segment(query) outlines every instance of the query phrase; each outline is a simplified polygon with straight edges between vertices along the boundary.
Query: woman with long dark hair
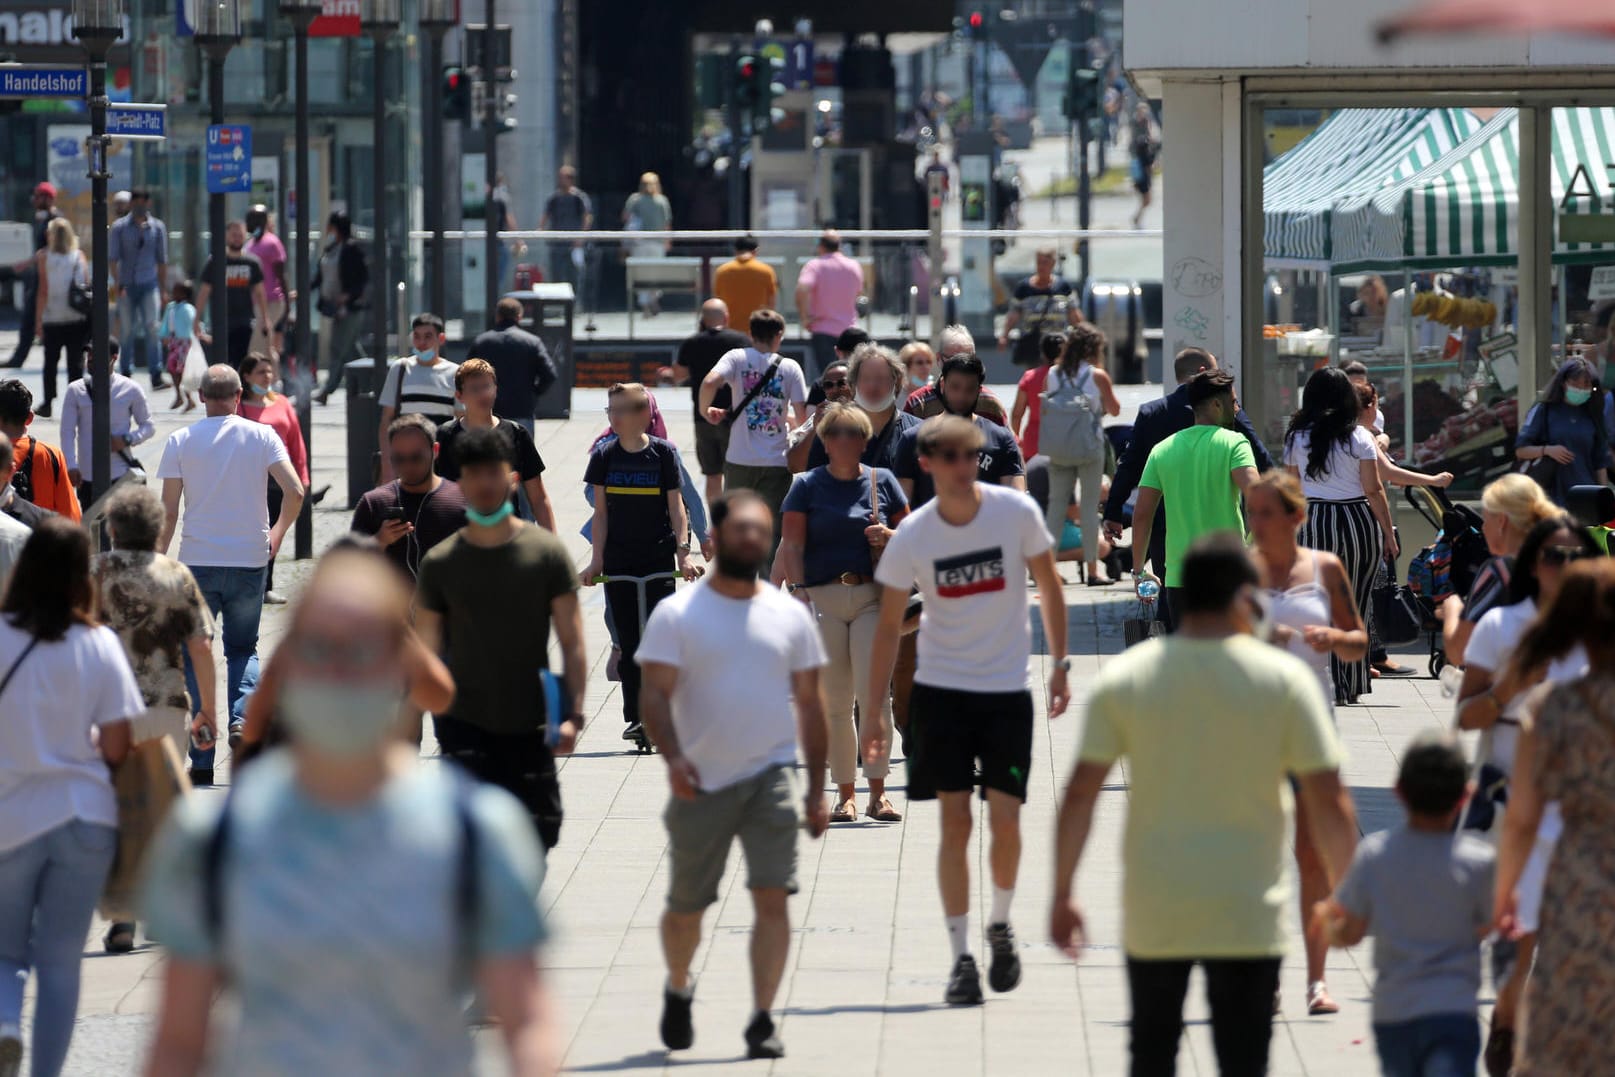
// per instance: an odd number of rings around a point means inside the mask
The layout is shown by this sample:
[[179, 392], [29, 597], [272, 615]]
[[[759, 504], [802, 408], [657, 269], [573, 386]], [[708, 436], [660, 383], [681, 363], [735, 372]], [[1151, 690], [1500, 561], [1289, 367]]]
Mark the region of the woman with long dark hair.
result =
[[1527, 415], [1516, 440], [1515, 457], [1532, 468], [1543, 487], [1558, 505], [1566, 505], [1569, 491], [1577, 485], [1607, 484], [1610, 461], [1610, 447], [1603, 421], [1602, 393], [1595, 368], [1585, 358], [1575, 357], [1563, 361], [1537, 403]]
[[[275, 363], [268, 354], [253, 351], [237, 367], [244, 391], [237, 410], [241, 417], [265, 424], [275, 431], [285, 445], [290, 461], [305, 489], [312, 490], [300, 421], [290, 399], [274, 390]], [[270, 520], [278, 518], [283, 495], [279, 484], [272, 479], [268, 482], [267, 496]], [[275, 562], [270, 559], [265, 576], [265, 602], [283, 605], [286, 600], [273, 589]], [[314, 503], [320, 498], [315, 494]]]
[[110, 869], [116, 845], [118, 813], [109, 767], [121, 763], [130, 746], [130, 721], [147, 710], [117, 634], [97, 622], [88, 533], [68, 519], [52, 515], [41, 521], [23, 548], [0, 610], [0, 917], [0, 1072], [19, 1073], [22, 1050], [20, 1024], [24, 989], [31, 971], [37, 979], [30, 1072], [38, 1077], [56, 1077], [62, 1070], [74, 1030], [85, 937]]
[[[1354, 385], [1342, 370], [1325, 367], [1313, 373], [1303, 391], [1301, 407], [1292, 417], [1285, 436], [1284, 464], [1299, 480], [1308, 501], [1308, 518], [1299, 535], [1300, 545], [1334, 554], [1344, 566], [1350, 579], [1360, 618], [1367, 624], [1374, 581], [1381, 560], [1398, 555], [1388, 502], [1378, 470], [1378, 453], [1372, 435], [1359, 425], [1360, 406]], [[1354, 703], [1371, 689], [1367, 657], [1348, 661], [1331, 654], [1330, 663], [1336, 704]]]

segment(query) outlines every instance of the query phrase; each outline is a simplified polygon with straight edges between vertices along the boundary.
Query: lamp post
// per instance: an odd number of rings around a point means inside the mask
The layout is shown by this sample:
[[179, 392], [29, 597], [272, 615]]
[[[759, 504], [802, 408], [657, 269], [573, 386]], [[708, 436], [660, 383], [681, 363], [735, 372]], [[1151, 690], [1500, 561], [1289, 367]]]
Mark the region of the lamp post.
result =
[[485, 172], [484, 216], [485, 222], [485, 317], [490, 328], [493, 324], [502, 283], [499, 272], [500, 239], [498, 234], [504, 223], [503, 219], [494, 220], [494, 196], [498, 174], [498, 135], [500, 119], [498, 70], [499, 64], [496, 0], [485, 0], [485, 30], [482, 79], [485, 87], [485, 114], [483, 124]]
[[373, 44], [373, 225], [371, 310], [374, 341], [372, 375], [374, 392], [379, 403], [386, 376], [388, 356], [387, 341], [391, 300], [389, 259], [386, 232], [386, 189], [387, 177], [386, 142], [386, 60], [388, 39], [398, 30], [401, 22], [400, 0], [365, 0], [361, 13], [361, 27], [371, 37]]
[[111, 465], [108, 293], [107, 279], [108, 245], [107, 169], [106, 96], [107, 54], [123, 30], [123, 0], [75, 0], [73, 10], [73, 33], [87, 53], [91, 131], [87, 152], [92, 190], [92, 259], [94, 268], [91, 317], [92, 356], [91, 369], [93, 498], [99, 498], [109, 486]]
[[[227, 55], [240, 40], [240, 14], [237, 0], [202, 0], [197, 11], [195, 42], [207, 55], [209, 60], [208, 85], [211, 125], [224, 124], [224, 66]], [[227, 264], [225, 240], [226, 222], [224, 193], [209, 193], [210, 263], [210, 311], [208, 316], [214, 340], [211, 358], [216, 362], [226, 361], [229, 333], [226, 274]]]
[[[295, 96], [295, 188], [296, 201], [291, 238], [296, 280], [295, 353], [306, 380], [297, 393], [297, 406], [305, 449], [305, 458], [312, 462], [312, 415], [311, 398], [319, 382], [319, 372], [311, 341], [312, 299], [310, 285], [309, 229], [312, 206], [309, 164], [308, 65], [309, 26], [322, 10], [321, 0], [279, 0], [278, 11], [291, 22], [294, 32]], [[306, 498], [295, 527], [295, 555], [299, 560], [313, 557], [312, 504]]]
[[441, 75], [443, 64], [443, 44], [446, 33], [458, 23], [458, 0], [420, 0], [420, 27], [427, 37], [428, 49], [423, 74], [423, 121], [422, 134], [425, 225], [433, 234], [427, 254], [428, 309], [446, 318], [447, 307], [444, 238], [444, 195], [445, 181]]

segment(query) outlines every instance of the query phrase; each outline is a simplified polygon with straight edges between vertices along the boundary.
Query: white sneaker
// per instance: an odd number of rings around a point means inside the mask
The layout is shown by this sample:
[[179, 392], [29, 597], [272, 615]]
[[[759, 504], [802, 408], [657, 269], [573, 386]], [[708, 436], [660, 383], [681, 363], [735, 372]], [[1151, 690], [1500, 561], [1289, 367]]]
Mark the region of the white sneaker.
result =
[[22, 1055], [22, 1045], [20, 1037], [20, 1027], [14, 1023], [0, 1024], [0, 1077], [16, 1077], [20, 1074]]
[[270, 590], [265, 593], [264, 598], [265, 604], [274, 605], [286, 604], [288, 601], [286, 597], [276, 591]]

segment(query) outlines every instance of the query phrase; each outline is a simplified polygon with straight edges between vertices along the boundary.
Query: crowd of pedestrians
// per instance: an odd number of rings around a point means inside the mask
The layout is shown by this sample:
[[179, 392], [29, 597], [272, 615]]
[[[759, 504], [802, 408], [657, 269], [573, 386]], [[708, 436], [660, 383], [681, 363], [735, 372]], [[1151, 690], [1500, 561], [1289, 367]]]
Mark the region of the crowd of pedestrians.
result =
[[[1385, 487], [1450, 482], [1394, 465], [1367, 373], [1326, 367], [1310, 376], [1275, 462], [1240, 409], [1237, 379], [1199, 348], [1175, 356], [1176, 389], [1145, 407], [1119, 446], [1104, 423], [1120, 413], [1103, 333], [1066, 313], [1030, 325], [1038, 358], [1005, 410], [964, 327], [892, 350], [854, 326], [863, 272], [827, 232], [796, 296], [811, 337], [809, 369], [785, 354], [775, 279], [743, 238], [673, 367], [693, 397], [698, 489], [647, 385], [615, 383], [577, 490], [556, 488], [532, 418], [557, 373], [514, 300], [454, 363], [439, 314], [415, 315], [410, 354], [391, 361], [380, 391], [374, 484], [289, 608], [285, 639], [260, 656], [259, 631], [281, 542], [312, 492], [302, 431], [277, 364], [286, 260], [265, 215], [230, 232], [230, 299], [250, 305], [195, 388], [206, 414], [165, 441], [151, 489], [123, 483], [104, 506], [106, 554], [76, 522], [98, 483], [89, 469], [91, 385], [110, 379], [115, 481], [155, 430], [141, 385], [110, 367], [69, 371], [59, 450], [32, 437], [33, 394], [15, 379], [0, 388], [0, 878], [0, 1077], [21, 1070], [23, 985], [36, 978], [30, 1072], [61, 1073], [76, 1011], [80, 952], [97, 899], [126, 843], [123, 783], [161, 752], [193, 787], [215, 784], [217, 739], [234, 753], [228, 796], [183, 797], [145, 853], [143, 900], [108, 908], [107, 951], [134, 949], [140, 927], [169, 954], [147, 1073], [192, 1074], [226, 1051], [253, 1072], [469, 1073], [469, 1020], [497, 1022], [514, 1074], [549, 1074], [558, 1062], [541, 953], [543, 863], [564, 835], [563, 773], [591, 712], [583, 589], [601, 585], [626, 741], [659, 752], [669, 785], [660, 1039], [673, 1052], [695, 1043], [695, 958], [735, 840], [753, 903], [746, 1057], [785, 1056], [775, 1005], [788, 959], [800, 842], [865, 819], [890, 827], [934, 799], [943, 1002], [968, 1007], [1020, 986], [1026, 941], [1014, 915], [1022, 860], [1043, 843], [1023, 833], [1040, 706], [1050, 720], [1087, 695], [1078, 748], [1059, 806], [1046, 933], [1072, 958], [1090, 941], [1076, 879], [1111, 772], [1125, 766], [1129, 793], [1120, 863], [1132, 1074], [1175, 1073], [1190, 970], [1203, 968], [1220, 1072], [1265, 1073], [1285, 951], [1284, 910], [1301, 907], [1309, 1016], [1341, 1011], [1325, 980], [1327, 949], [1375, 937], [1374, 1041], [1385, 1073], [1586, 1073], [1615, 997], [1607, 921], [1615, 575], [1593, 533], [1556, 507], [1610, 452], [1581, 422], [1600, 406], [1594, 376], [1566, 362], [1521, 437], [1520, 460], [1559, 466], [1500, 478], [1482, 497], [1489, 562], [1440, 612], [1450, 660], [1461, 665], [1455, 725], [1481, 734], [1473, 768], [1453, 733], [1421, 733], [1403, 754], [1396, 783], [1406, 822], [1360, 841], [1335, 715], [1394, 667], [1376, 649], [1371, 595], [1399, 550]], [[1088, 685], [1072, 677], [1062, 558], [1104, 587], [1127, 565], [1166, 632], [1106, 660]], [[170, 328], [184, 293], [141, 289], [162, 222], [133, 210], [121, 234], [128, 351], [206, 328]], [[70, 227], [47, 214], [34, 289], [49, 354], [53, 289], [75, 284]], [[320, 287], [334, 326], [362, 305], [344, 222], [334, 217]], [[579, 564], [558, 536], [553, 496], [589, 501], [589, 555]], [[1484, 1047], [1476, 1008], [1487, 937], [1499, 994]], [[547, 213], [588, 228], [588, 199], [564, 179]], [[241, 1015], [223, 1047], [209, 1015], [226, 987]], [[659, 193], [649, 181], [630, 217], [658, 231]], [[1043, 264], [1027, 287], [1046, 299], [1063, 294]], [[421, 764], [426, 721], [449, 767]], [[972, 881], [979, 796], [985, 885]], [[223, 646], [225, 693], [217, 699], [214, 638]]]

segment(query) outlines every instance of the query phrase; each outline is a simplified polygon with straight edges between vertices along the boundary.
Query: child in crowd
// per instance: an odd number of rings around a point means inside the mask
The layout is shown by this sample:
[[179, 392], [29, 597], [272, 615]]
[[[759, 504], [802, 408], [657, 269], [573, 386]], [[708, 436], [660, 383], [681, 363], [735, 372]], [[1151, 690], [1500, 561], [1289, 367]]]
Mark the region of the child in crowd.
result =
[[1349, 948], [1371, 933], [1375, 938], [1374, 1031], [1383, 1074], [1389, 1077], [1423, 1077], [1428, 1074], [1474, 1074], [1481, 1048], [1475, 1001], [1480, 985], [1480, 945], [1492, 922], [1494, 855], [1490, 845], [1465, 833], [1453, 834], [1457, 819], [1472, 789], [1462, 751], [1452, 733], [1432, 732], [1417, 737], [1404, 756], [1395, 789], [1408, 815], [1405, 824], [1363, 838], [1351, 867], [1332, 898], [1319, 904], [1315, 914], [1332, 946]]
[[183, 407], [185, 413], [196, 407], [193, 392], [182, 388], [182, 381], [186, 360], [195, 338], [196, 310], [192, 302], [193, 293], [190, 281], [175, 283], [171, 290], [172, 299], [164, 308], [159, 330], [164, 351], [165, 365], [175, 391], [171, 409]]

